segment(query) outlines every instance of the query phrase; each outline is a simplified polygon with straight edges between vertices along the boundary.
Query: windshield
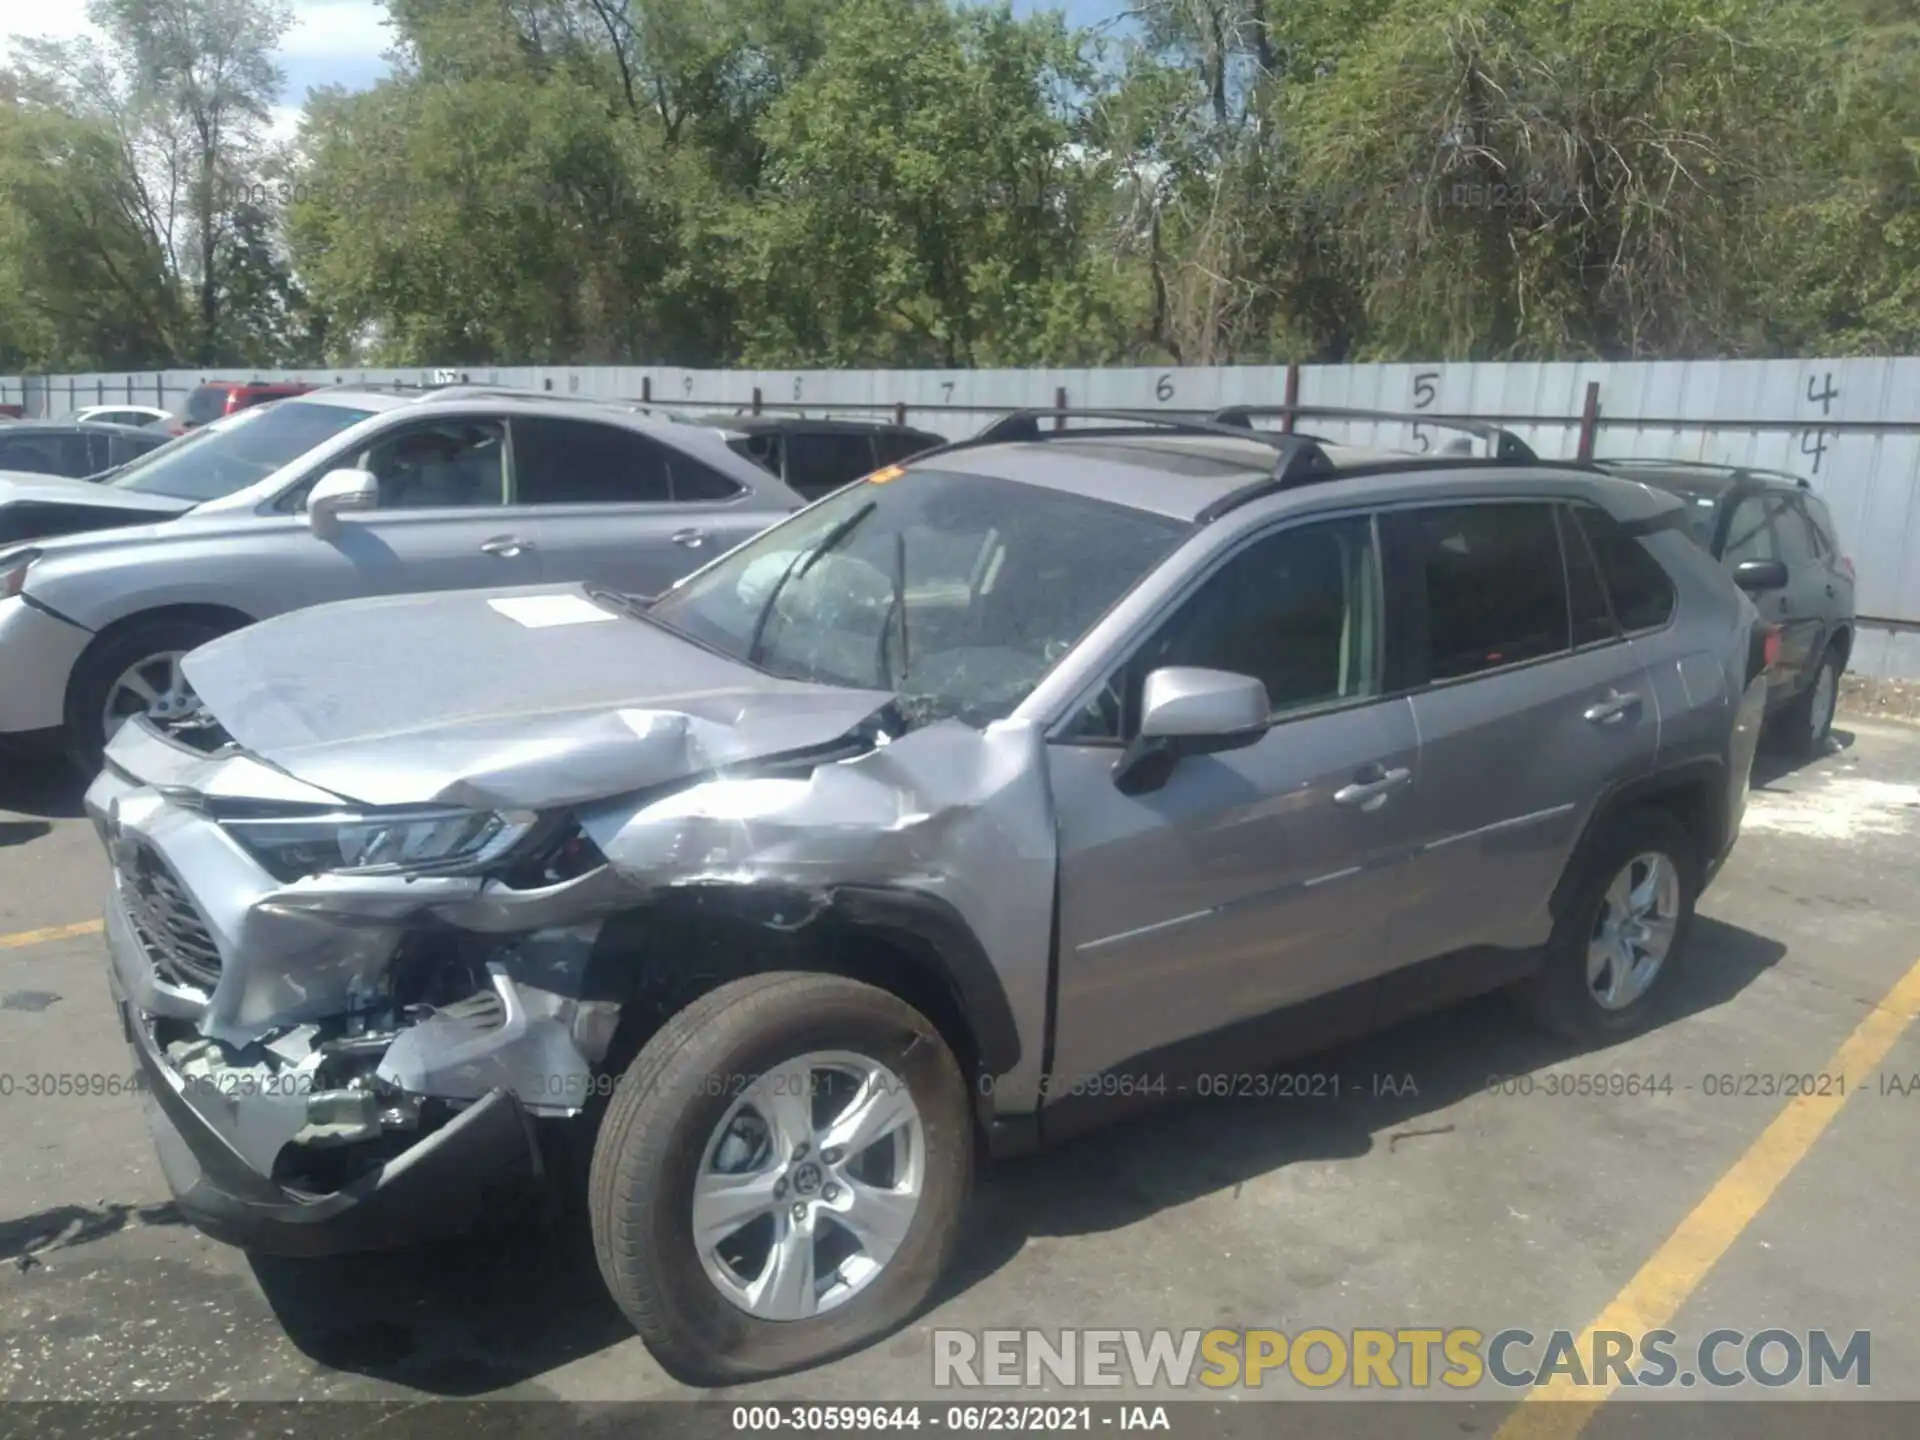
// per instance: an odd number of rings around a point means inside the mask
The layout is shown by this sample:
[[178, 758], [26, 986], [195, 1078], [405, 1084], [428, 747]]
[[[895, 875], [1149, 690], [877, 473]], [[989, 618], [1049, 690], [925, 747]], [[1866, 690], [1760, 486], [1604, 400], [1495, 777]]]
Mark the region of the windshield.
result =
[[203, 502], [227, 496], [260, 480], [373, 412], [344, 406], [284, 401], [242, 412], [182, 436], [127, 465], [107, 483], [114, 488]]
[[1187, 534], [1185, 524], [1147, 512], [1004, 480], [914, 469], [884, 483], [854, 484], [755, 539], [666, 593], [648, 616], [708, 646], [784, 678], [894, 691], [911, 725], [952, 717], [976, 725], [1007, 716], [1096, 621]]

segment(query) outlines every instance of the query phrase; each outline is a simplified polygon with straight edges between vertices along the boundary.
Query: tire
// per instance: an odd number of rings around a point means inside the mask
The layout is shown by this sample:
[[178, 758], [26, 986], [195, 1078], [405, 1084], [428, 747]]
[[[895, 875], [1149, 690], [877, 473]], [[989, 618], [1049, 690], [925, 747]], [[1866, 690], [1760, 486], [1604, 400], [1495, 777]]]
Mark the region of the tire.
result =
[[[1647, 806], [1606, 819], [1573, 859], [1566, 906], [1557, 920], [1538, 971], [1518, 991], [1532, 1018], [1551, 1032], [1580, 1043], [1596, 1043], [1636, 1033], [1654, 1019], [1684, 962], [1703, 874], [1702, 846], [1686, 828], [1666, 810]], [[1612, 972], [1605, 967], [1597, 979], [1590, 977], [1590, 948], [1613, 907], [1607, 892], [1643, 856], [1658, 856], [1669, 867], [1673, 882], [1670, 939], [1658, 963], [1644, 972], [1637, 963], [1626, 974], [1643, 988], [1627, 984], [1611, 1007], [1601, 998]]]
[[1779, 714], [1776, 723], [1781, 747], [1798, 758], [1815, 758], [1825, 753], [1834, 716], [1842, 664], [1839, 657], [1828, 648], [1822, 654], [1806, 686]]
[[[909, 1320], [927, 1300], [951, 1259], [973, 1170], [972, 1110], [960, 1068], [932, 1023], [902, 1001], [878, 988], [828, 975], [773, 972], [719, 986], [674, 1016], [639, 1052], [607, 1107], [592, 1161], [588, 1202], [594, 1247], [607, 1288], [660, 1364], [685, 1383], [712, 1385], [751, 1381], [800, 1369], [862, 1347]], [[755, 1131], [762, 1117], [751, 1107], [804, 1055], [834, 1055], [884, 1067], [910, 1097], [923, 1145], [876, 1140], [871, 1149], [918, 1155], [919, 1197], [886, 1260], [845, 1298], [799, 1318], [765, 1318], [725, 1292], [713, 1272], [718, 1248], [695, 1244], [693, 1187], [727, 1155], [723, 1121]], [[851, 1242], [853, 1232], [830, 1222], [823, 1198], [836, 1191], [851, 1206], [865, 1183], [832, 1184], [845, 1170], [812, 1168], [794, 1151], [790, 1162], [749, 1163], [762, 1176], [778, 1175], [780, 1201], [763, 1212], [769, 1247], [763, 1269], [747, 1264], [777, 1295], [772, 1237], [797, 1232], [787, 1221], [803, 1192], [819, 1247]], [[755, 1156], [789, 1153], [772, 1121]], [[810, 1077], [807, 1089], [827, 1089], [809, 1124], [839, 1105], [828, 1084]], [[759, 1218], [726, 1242], [751, 1248]], [[867, 1164], [864, 1151], [841, 1157], [847, 1166]], [[815, 1269], [823, 1251], [805, 1242]]]
[[126, 672], [146, 658], [190, 651], [223, 635], [231, 628], [206, 620], [164, 615], [134, 621], [96, 641], [80, 659], [70, 681], [64, 709], [64, 745], [69, 759], [89, 779], [99, 771], [106, 738], [103, 715], [111, 689]]

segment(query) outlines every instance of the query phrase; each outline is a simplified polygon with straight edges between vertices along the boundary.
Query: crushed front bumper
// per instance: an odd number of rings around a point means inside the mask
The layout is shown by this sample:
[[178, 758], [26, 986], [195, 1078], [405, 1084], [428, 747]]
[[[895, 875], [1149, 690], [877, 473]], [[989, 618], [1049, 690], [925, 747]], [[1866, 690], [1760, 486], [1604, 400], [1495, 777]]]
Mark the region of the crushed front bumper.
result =
[[[143, 1071], [147, 1117], [166, 1179], [186, 1220], [216, 1240], [266, 1254], [309, 1256], [394, 1248], [470, 1230], [484, 1218], [519, 1204], [545, 1178], [540, 1149], [528, 1112], [510, 1092], [496, 1088], [378, 1169], [333, 1194], [310, 1195], [279, 1184], [252, 1167], [229, 1142], [233, 1111], [255, 1097], [232, 1098], [191, 1085], [166, 1062], [148, 1025], [125, 996], [115, 965], [108, 975], [125, 1036]], [[118, 896], [109, 900], [109, 946], [135, 944]]]
[[[298, 783], [240, 756], [198, 755], [135, 723], [118, 735], [86, 801], [114, 868], [105, 909], [109, 983], [129, 1042], [144, 1070], [149, 1118], [164, 1170], [186, 1218], [213, 1237], [262, 1252], [307, 1255], [396, 1247], [464, 1229], [518, 1205], [545, 1177], [538, 1128], [572, 1121], [591, 1096], [592, 1071], [617, 1023], [618, 1005], [580, 993], [598, 926], [540, 928], [555, 891], [509, 892], [476, 880], [320, 876], [286, 885], [266, 873], [202, 808], [206, 795], [304, 801]], [[396, 968], [447, 976], [444, 986], [405, 1001], [394, 989]]]

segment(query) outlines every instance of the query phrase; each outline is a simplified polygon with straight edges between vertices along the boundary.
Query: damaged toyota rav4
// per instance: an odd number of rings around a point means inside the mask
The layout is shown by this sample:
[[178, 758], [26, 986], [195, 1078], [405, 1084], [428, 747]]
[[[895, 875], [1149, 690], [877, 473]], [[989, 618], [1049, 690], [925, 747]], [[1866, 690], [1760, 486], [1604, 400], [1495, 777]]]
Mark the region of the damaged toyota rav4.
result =
[[1509, 986], [1554, 1029], [1592, 1042], [1646, 1024], [1684, 960], [1695, 899], [1736, 840], [1764, 692], [1764, 631], [1751, 604], [1686, 536], [1680, 503], [1639, 483], [1547, 461], [1485, 426], [1486, 456], [1366, 450], [1258, 426], [1245, 409], [1197, 421], [1117, 413], [1015, 414], [974, 438], [873, 474], [760, 534], [650, 601], [574, 585], [377, 598], [293, 612], [207, 644], [184, 661], [194, 707], [119, 730], [86, 803], [114, 864], [107, 918], [111, 986], [140, 1065], [160, 1159], [183, 1214], [210, 1236], [263, 1252], [308, 1255], [397, 1245], [489, 1222], [544, 1193], [586, 1206], [604, 1282], [664, 1366], [689, 1381], [724, 1384], [784, 1372], [867, 1343], [923, 1306], [952, 1253], [975, 1166], [1157, 1101], [1234, 1093], [1234, 1078], [1471, 993]]

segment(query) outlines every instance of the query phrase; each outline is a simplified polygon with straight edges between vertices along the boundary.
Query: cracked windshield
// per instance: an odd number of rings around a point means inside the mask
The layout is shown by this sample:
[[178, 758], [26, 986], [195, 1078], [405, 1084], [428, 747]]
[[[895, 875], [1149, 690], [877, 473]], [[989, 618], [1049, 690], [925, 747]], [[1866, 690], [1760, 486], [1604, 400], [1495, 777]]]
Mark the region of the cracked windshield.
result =
[[1086, 630], [1181, 538], [1188, 527], [1150, 513], [1058, 491], [984, 477], [915, 469], [890, 480], [851, 486], [694, 577], [652, 607], [650, 617], [703, 643], [786, 678], [893, 691], [910, 726], [950, 717], [978, 725], [1006, 716]]

